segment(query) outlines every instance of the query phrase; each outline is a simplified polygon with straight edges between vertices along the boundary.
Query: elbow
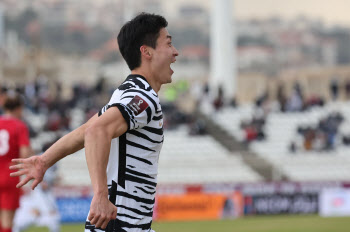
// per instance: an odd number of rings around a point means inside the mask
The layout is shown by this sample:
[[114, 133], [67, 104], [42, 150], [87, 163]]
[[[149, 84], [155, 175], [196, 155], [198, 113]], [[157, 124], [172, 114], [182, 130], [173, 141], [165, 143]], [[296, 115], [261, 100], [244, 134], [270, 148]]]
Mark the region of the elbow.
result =
[[85, 141], [94, 140], [96, 140], [96, 138], [108, 138], [108, 135], [105, 129], [100, 126], [96, 125], [91, 125], [85, 129], [84, 135]]
[[84, 136], [85, 140], [91, 138], [91, 137], [95, 137], [98, 132], [98, 127], [93, 125], [91, 125], [87, 127], [84, 132]]

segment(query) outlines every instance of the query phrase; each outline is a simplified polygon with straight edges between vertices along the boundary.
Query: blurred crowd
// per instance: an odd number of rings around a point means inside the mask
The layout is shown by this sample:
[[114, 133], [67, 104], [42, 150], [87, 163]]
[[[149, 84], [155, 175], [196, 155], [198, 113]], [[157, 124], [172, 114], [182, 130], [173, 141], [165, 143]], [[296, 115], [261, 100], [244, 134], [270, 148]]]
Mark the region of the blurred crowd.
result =
[[[71, 88], [71, 97], [67, 98], [63, 98], [62, 93], [62, 84], [58, 82], [53, 83], [49, 83], [49, 80], [44, 76], [40, 76], [34, 81], [22, 85], [10, 86], [12, 87], [2, 86], [2, 96], [6, 96], [6, 91], [15, 91], [23, 96], [26, 112], [35, 115], [42, 115], [45, 119], [43, 130], [46, 131], [52, 131], [69, 130], [74, 129], [71, 124], [71, 110], [77, 107], [84, 111], [84, 121], [86, 120], [99, 110], [99, 105], [98, 98], [93, 97], [102, 92], [104, 87], [104, 79], [100, 79], [94, 86], [89, 87], [81, 83], [77, 84]], [[31, 121], [28, 121], [28, 115], [24, 113], [24, 119], [27, 123], [30, 129], [31, 138], [35, 136], [42, 131], [35, 130], [32, 126]]]
[[[99, 111], [108, 101], [114, 90], [117, 86], [112, 87], [108, 85], [103, 77], [99, 78], [94, 85], [89, 86], [84, 83], [78, 83], [72, 86], [69, 90], [65, 89], [63, 90], [62, 83], [49, 81], [47, 77], [41, 75], [33, 81], [22, 85], [10, 86], [0, 86], [0, 114], [2, 114], [1, 106], [5, 98], [8, 91], [14, 91], [22, 95], [25, 103], [25, 111], [23, 119], [28, 126], [31, 138], [39, 137], [43, 132], [51, 132], [56, 133], [58, 137], [69, 131], [74, 129], [82, 124]], [[205, 124], [200, 120], [196, 118], [192, 112], [188, 113], [180, 110], [175, 102], [168, 101], [164, 101], [162, 107], [164, 115], [164, 129], [170, 130], [175, 129], [181, 124], [185, 124], [189, 126], [189, 135], [202, 135], [206, 134]], [[68, 97], [62, 95], [63, 91], [68, 92]], [[37, 147], [37, 151], [41, 151], [41, 147]]]
[[[100, 110], [108, 101], [115, 87], [108, 85], [103, 77], [97, 79], [94, 85], [89, 86], [84, 83], [77, 83], [69, 89], [70, 97], [63, 96], [63, 88], [61, 82], [49, 82], [48, 78], [42, 75], [31, 82], [13, 87], [1, 86], [0, 90], [0, 115], [1, 111], [1, 105], [8, 90], [14, 90], [23, 96], [28, 114], [24, 114], [30, 131], [30, 135], [33, 139], [43, 132], [57, 132], [59, 136], [66, 132], [74, 129], [86, 121]], [[182, 124], [188, 125], [190, 135], [207, 135], [206, 123], [195, 115], [198, 108], [211, 114], [219, 111], [226, 107], [237, 107], [238, 103], [235, 98], [229, 100], [225, 99], [222, 87], [218, 88], [214, 95], [208, 84], [189, 86], [182, 84], [178, 87], [174, 86], [168, 89], [171, 97], [162, 101], [162, 107], [164, 115], [164, 129], [171, 130], [175, 129]], [[313, 107], [323, 107], [327, 101], [322, 97], [316, 95], [306, 98], [301, 86], [297, 81], [287, 96], [285, 88], [281, 83], [276, 90], [275, 94], [267, 91], [256, 98], [252, 116], [244, 119], [240, 122], [240, 127], [244, 134], [244, 142], [261, 141], [268, 137], [265, 131], [265, 123], [269, 113], [274, 112], [290, 113], [307, 111]], [[329, 116], [319, 122], [317, 127], [305, 126], [299, 128], [298, 132], [303, 138], [302, 146], [300, 142], [292, 141], [290, 147], [291, 152], [301, 148], [308, 150], [325, 150], [334, 148], [334, 138], [337, 133], [339, 125], [344, 117], [338, 113]], [[344, 85], [340, 85], [335, 77], [329, 82], [329, 90], [330, 100], [334, 101], [338, 99], [340, 91], [344, 91], [345, 98], [350, 98], [350, 81], [345, 82]], [[195, 101], [195, 109], [189, 112], [180, 109], [174, 96], [187, 92], [192, 92], [192, 96]], [[32, 119], [29, 115], [40, 116], [42, 127], [35, 126]], [[343, 144], [350, 144], [350, 135], [342, 135]]]
[[[242, 128], [245, 133], [245, 139], [247, 143], [255, 140], [262, 140], [266, 138], [266, 135], [264, 131], [264, 123], [270, 112], [280, 112], [285, 113], [302, 112], [307, 111], [314, 107], [323, 107], [327, 101], [320, 95], [313, 95], [306, 98], [301, 85], [296, 81], [291, 92], [288, 97], [285, 88], [282, 84], [278, 86], [276, 93], [276, 100], [270, 100], [269, 92], [266, 92], [255, 100], [255, 110], [252, 121], [247, 120], [242, 122]], [[335, 138], [337, 134], [339, 125], [343, 120], [343, 116], [339, 113], [334, 113], [319, 121], [317, 128], [309, 126], [298, 128], [298, 132], [303, 138], [302, 145], [298, 145], [297, 142], [293, 141], [290, 146], [290, 150], [293, 152], [302, 147], [306, 150], [326, 150], [333, 149], [335, 145]], [[350, 80], [345, 82], [344, 85], [340, 85], [336, 78], [331, 78], [329, 85], [329, 89], [330, 101], [338, 101], [340, 91], [344, 91], [346, 99], [350, 99]], [[346, 135], [343, 135], [343, 143], [346, 144], [350, 141]]]
[[290, 151], [293, 153], [299, 150], [312, 151], [310, 150], [317, 151], [326, 151], [334, 149], [336, 145], [336, 137], [342, 136], [339, 133], [339, 128], [340, 124], [344, 121], [343, 115], [338, 112], [329, 114], [327, 117], [321, 119], [315, 127], [311, 126], [299, 126], [297, 130], [299, 135], [302, 137], [301, 144], [299, 144], [295, 141], [291, 142]]
[[[289, 114], [306, 112], [315, 107], [324, 107], [327, 100], [323, 97], [324, 93], [317, 95], [313, 95], [309, 97], [305, 97], [304, 91], [300, 83], [295, 82], [292, 89], [288, 95], [283, 84], [278, 85], [275, 93], [266, 91], [261, 95], [257, 97], [254, 103], [254, 109], [251, 115], [243, 119], [240, 123], [240, 128], [243, 133], [243, 142], [248, 144], [254, 141], [261, 141], [267, 139], [269, 135], [265, 131], [266, 120], [271, 112], [284, 113]], [[299, 138], [291, 142], [289, 149], [292, 153], [299, 150], [310, 151], [325, 151], [334, 149], [340, 143], [346, 145], [350, 145], [350, 134], [340, 134], [339, 127], [344, 120], [344, 116], [338, 112], [333, 112], [312, 125], [299, 126], [298, 131]], [[211, 96], [208, 85], [204, 85], [199, 99], [202, 106], [201, 110], [205, 112], [212, 117], [215, 118], [215, 112], [219, 112], [226, 107], [239, 107], [236, 98], [225, 102], [222, 88], [218, 89], [216, 96]], [[350, 99], [350, 80], [340, 84], [336, 78], [332, 78], [329, 83], [329, 101], [336, 101], [340, 99], [340, 93], [342, 92], [346, 99]], [[316, 123], [318, 126], [312, 126]]]

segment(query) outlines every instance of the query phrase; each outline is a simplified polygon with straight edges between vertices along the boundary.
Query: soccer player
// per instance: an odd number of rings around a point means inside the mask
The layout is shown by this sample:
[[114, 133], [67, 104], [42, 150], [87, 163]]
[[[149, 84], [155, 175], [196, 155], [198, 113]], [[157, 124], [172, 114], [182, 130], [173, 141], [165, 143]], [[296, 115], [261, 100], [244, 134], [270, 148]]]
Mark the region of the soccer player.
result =
[[119, 49], [131, 72], [124, 82], [115, 90], [108, 104], [101, 109], [99, 113], [91, 118], [88, 122], [60, 139], [41, 156], [14, 160], [17, 164], [10, 168], [20, 170], [10, 175], [14, 176], [27, 175], [17, 186], [21, 187], [33, 178], [32, 188], [35, 188], [42, 179], [46, 169], [62, 158], [85, 147], [86, 158], [94, 194], [85, 226], [85, 232], [114, 231], [142, 232], [151, 231], [151, 226], [157, 179], [158, 159], [163, 140], [163, 118], [161, 106], [157, 94], [163, 84], [171, 83], [173, 71], [170, 66], [176, 59], [178, 52], [172, 44], [172, 39], [167, 30], [167, 21], [161, 16], [152, 14], [142, 13], [127, 23], [122, 27], [118, 36]]
[[4, 115], [0, 116], [0, 220], [0, 232], [11, 232], [15, 210], [19, 207], [20, 189], [16, 189], [16, 185], [19, 181], [19, 177], [14, 178], [10, 178], [10, 172], [9, 167], [11, 164], [11, 160], [17, 158], [25, 158], [30, 156], [31, 152], [29, 141], [29, 133], [25, 124], [20, 120], [22, 113], [23, 103], [19, 95], [12, 92], [7, 96], [3, 106], [4, 110]]

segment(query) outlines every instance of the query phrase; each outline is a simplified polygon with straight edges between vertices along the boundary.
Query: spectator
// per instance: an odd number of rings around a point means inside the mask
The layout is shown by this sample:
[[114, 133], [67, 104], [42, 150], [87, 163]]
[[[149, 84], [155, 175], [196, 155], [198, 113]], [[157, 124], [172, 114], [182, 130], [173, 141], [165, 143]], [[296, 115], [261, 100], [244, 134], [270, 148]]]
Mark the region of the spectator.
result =
[[295, 141], [293, 141], [290, 143], [289, 150], [291, 153], [296, 153], [297, 149], [297, 147]]
[[277, 100], [280, 106], [280, 110], [283, 112], [287, 111], [286, 110], [287, 101], [287, 97], [285, 95], [284, 87], [281, 83], [278, 87], [277, 92]]
[[220, 110], [223, 107], [224, 103], [224, 94], [222, 86], [219, 86], [218, 89], [218, 94], [213, 103], [213, 105], [216, 111]]
[[310, 151], [312, 148], [312, 146], [315, 135], [314, 131], [312, 129], [308, 129], [310, 130], [307, 130], [304, 137], [305, 137], [304, 140], [304, 148], [306, 151]]
[[350, 80], [347, 80], [345, 84], [345, 91], [346, 99], [349, 99], [350, 97]]
[[[308, 127], [298, 127], [298, 133], [302, 135], [303, 139], [304, 139], [303, 144], [304, 149], [308, 151], [313, 150], [319, 151], [330, 150], [334, 149], [334, 148], [339, 126], [344, 119], [342, 115], [338, 113], [332, 113], [325, 118], [321, 119], [318, 124], [316, 128]], [[291, 143], [289, 150], [293, 153], [295, 150]], [[348, 142], [348, 138], [344, 136], [343, 141], [344, 144]]]
[[191, 126], [189, 135], [203, 135], [207, 134], [206, 126], [204, 121], [202, 120], [196, 120]]
[[302, 110], [303, 108], [303, 100], [301, 95], [299, 91], [295, 89], [292, 94], [291, 98], [288, 101], [287, 107], [287, 111], [294, 112], [298, 112]]
[[334, 77], [334, 79], [333, 77], [330, 83], [330, 88], [331, 96], [333, 101], [337, 100], [338, 96], [338, 92], [339, 88], [338, 80]]

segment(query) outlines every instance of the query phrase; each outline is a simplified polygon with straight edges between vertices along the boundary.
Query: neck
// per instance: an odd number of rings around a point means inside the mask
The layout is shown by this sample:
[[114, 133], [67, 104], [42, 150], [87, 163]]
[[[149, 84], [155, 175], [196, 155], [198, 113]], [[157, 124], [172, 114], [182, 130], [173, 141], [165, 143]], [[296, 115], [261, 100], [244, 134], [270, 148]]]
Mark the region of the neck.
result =
[[18, 118], [14, 113], [7, 111], [5, 111], [4, 116], [5, 117], [10, 118], [14, 118], [18, 119]]
[[131, 74], [136, 75], [142, 75], [147, 81], [155, 92], [158, 94], [159, 89], [160, 91], [161, 84], [157, 83], [153, 78], [153, 75], [148, 71], [141, 68], [137, 68], [133, 70], [132, 69]]

